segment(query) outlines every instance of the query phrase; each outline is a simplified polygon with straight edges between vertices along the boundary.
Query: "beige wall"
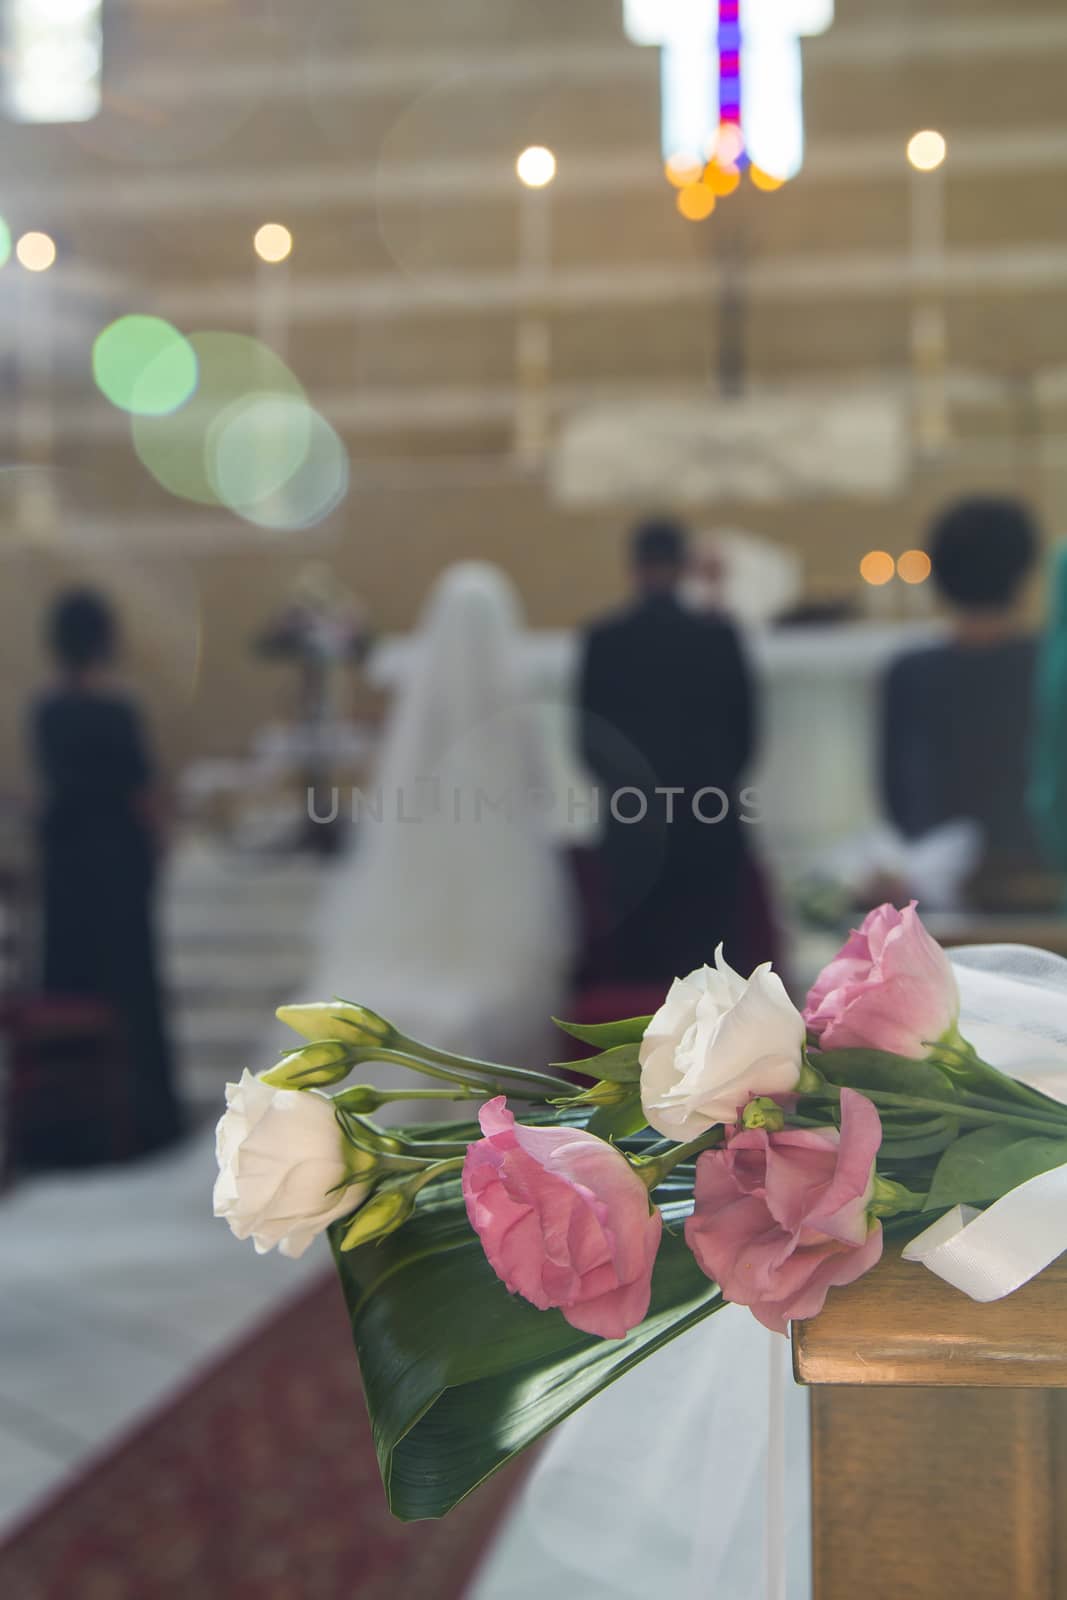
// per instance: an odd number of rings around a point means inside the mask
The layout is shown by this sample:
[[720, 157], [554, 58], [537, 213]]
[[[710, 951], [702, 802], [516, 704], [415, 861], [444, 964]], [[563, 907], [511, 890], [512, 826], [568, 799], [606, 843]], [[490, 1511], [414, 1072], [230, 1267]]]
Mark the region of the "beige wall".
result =
[[[44, 669], [37, 643], [41, 607], [62, 581], [88, 577], [114, 593], [128, 621], [132, 676], [147, 696], [168, 762], [243, 750], [257, 727], [291, 703], [287, 670], [254, 659], [248, 641], [280, 602], [309, 554], [327, 558], [384, 630], [409, 627], [435, 574], [461, 556], [497, 560], [517, 581], [534, 625], [573, 624], [622, 593], [621, 539], [633, 505], [574, 515], [552, 505], [540, 478], [511, 465], [517, 216], [512, 154], [527, 139], [548, 138], [561, 154], [553, 210], [552, 280], [546, 295], [557, 416], [585, 393], [638, 397], [650, 388], [699, 395], [717, 382], [716, 268], [725, 236], [739, 238], [750, 272], [749, 367], [758, 380], [905, 378], [910, 363], [909, 178], [900, 152], [914, 127], [935, 121], [947, 131], [948, 359], [957, 382], [953, 449], [888, 503], [830, 500], [689, 509], [695, 522], [746, 527], [799, 549], [814, 593], [849, 591], [864, 549], [914, 544], [932, 508], [951, 493], [983, 487], [1029, 493], [1057, 533], [1067, 513], [1067, 412], [1038, 379], [1067, 365], [1067, 214], [1057, 200], [1067, 179], [1067, 21], [1057, 0], [1027, 0], [1024, 17], [986, 0], [934, 0], [899, 17], [876, 0], [839, 0], [835, 29], [806, 47], [810, 149], [806, 172], [778, 195], [738, 195], [698, 229], [678, 218], [658, 166], [656, 53], [625, 44], [618, 0], [453, 0], [444, 8], [403, 0], [355, 0], [331, 13], [276, 3], [270, 25], [196, 5], [111, 7], [109, 105], [100, 123], [72, 129], [2, 128], [11, 186], [3, 207], [16, 227], [51, 226], [62, 247], [55, 294], [79, 310], [50, 383], [58, 423], [51, 446], [25, 441], [11, 403], [0, 414], [0, 460], [50, 464], [63, 512], [45, 549], [15, 527], [10, 474], [0, 474], [0, 792], [21, 786], [20, 718]], [[288, 358], [314, 400], [346, 438], [354, 484], [341, 514], [315, 532], [266, 537], [219, 512], [189, 512], [159, 490], [135, 458], [126, 427], [90, 385], [92, 335], [120, 310], [154, 308], [186, 329], [253, 327], [252, 228], [269, 215], [295, 229]], [[18, 309], [7, 301], [9, 399]]]

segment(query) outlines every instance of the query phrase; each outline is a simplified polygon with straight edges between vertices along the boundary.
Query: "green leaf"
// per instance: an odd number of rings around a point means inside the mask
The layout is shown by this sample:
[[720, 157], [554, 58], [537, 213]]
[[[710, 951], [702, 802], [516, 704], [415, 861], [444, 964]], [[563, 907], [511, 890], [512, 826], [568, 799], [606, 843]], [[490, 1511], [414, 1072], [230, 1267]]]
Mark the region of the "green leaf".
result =
[[937, 1166], [927, 1199], [927, 1209], [936, 1209], [962, 1203], [980, 1204], [993, 1201], [1037, 1175], [1067, 1163], [1067, 1138], [1022, 1135], [1014, 1128], [991, 1126], [967, 1134], [946, 1150]]
[[636, 1082], [640, 1079], [639, 1043], [620, 1045], [576, 1062], [553, 1063], [556, 1068], [579, 1073], [584, 1076], [592, 1076], [618, 1083]]
[[600, 1077], [617, 1083], [637, 1083], [640, 1079], [641, 1071], [639, 1057], [639, 1044], [635, 1043], [617, 1046], [589, 1059], [587, 1064], [594, 1068]]
[[919, 1098], [952, 1101], [957, 1098], [956, 1090], [946, 1073], [928, 1061], [921, 1061], [873, 1050], [849, 1049], [816, 1053], [811, 1056], [812, 1063], [831, 1083], [857, 1089], [909, 1095]]
[[638, 1094], [633, 1093], [620, 1105], [599, 1107], [587, 1125], [588, 1131], [602, 1138], [614, 1141], [627, 1138], [647, 1127], [647, 1120]]
[[[573, 1330], [558, 1311], [541, 1312], [508, 1291], [493, 1273], [467, 1220], [458, 1183], [440, 1183], [421, 1196], [414, 1219], [382, 1242], [342, 1255], [339, 1248], [347, 1223], [342, 1219], [329, 1232], [351, 1319], [380, 1466], [390, 1507], [404, 1521], [443, 1515], [497, 1469], [622, 1374], [723, 1305], [719, 1290], [703, 1276], [680, 1233], [665, 1230], [654, 1276], [652, 1305], [647, 1319], [623, 1340], [607, 1342]], [[685, 1182], [667, 1182], [665, 1220], [680, 1223], [692, 1206]]]
[[620, 1045], [639, 1044], [652, 1018], [648, 1015], [631, 1019], [599, 1024], [574, 1024], [554, 1018], [555, 1025], [574, 1038], [598, 1049], [606, 1051]]

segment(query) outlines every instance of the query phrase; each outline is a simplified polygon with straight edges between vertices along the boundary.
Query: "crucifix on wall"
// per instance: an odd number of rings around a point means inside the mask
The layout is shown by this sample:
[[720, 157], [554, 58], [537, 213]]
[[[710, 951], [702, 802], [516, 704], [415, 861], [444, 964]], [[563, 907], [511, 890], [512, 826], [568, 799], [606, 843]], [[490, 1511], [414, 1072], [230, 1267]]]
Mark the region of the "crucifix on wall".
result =
[[[624, 0], [627, 32], [636, 43], [661, 46], [662, 148], [667, 177], [677, 189], [677, 209], [691, 221], [703, 221], [747, 179], [756, 189], [773, 190], [797, 175], [804, 159], [804, 130], [801, 37], [826, 31], [834, 19], [834, 0]], [[720, 392], [731, 397], [743, 391], [745, 373], [744, 256], [740, 216], [717, 230], [713, 240], [718, 258], [718, 375]]]
[[750, 166], [781, 184], [796, 175], [803, 163], [804, 137], [801, 38], [825, 32], [834, 19], [834, 0], [624, 0], [626, 32], [635, 43], [662, 47], [662, 137], [664, 162], [680, 166], [711, 160], [726, 135], [726, 153], [735, 165]]

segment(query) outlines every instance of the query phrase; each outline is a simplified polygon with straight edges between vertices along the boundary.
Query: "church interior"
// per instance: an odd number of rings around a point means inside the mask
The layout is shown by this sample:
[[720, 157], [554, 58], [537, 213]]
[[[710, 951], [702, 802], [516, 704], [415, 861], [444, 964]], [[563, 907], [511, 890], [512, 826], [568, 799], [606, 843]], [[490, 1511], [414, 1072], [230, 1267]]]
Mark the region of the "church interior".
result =
[[[535, 1067], [553, 1060], [550, 1015], [596, 1023], [656, 1011], [670, 977], [725, 952], [744, 973], [770, 959], [796, 998], [873, 905], [917, 900], [932, 934], [954, 948], [1016, 942], [1067, 957], [1067, 682], [1067, 206], [1067, 14], [1049, 0], [492, 0], [0, 0], [0, 308], [0, 1592], [14, 1599], [452, 1600], [628, 1600], [639, 1572], [552, 1568], [522, 1518], [550, 1456], [494, 1477], [443, 1522], [394, 1523], [386, 1510], [345, 1317], [321, 1238], [297, 1261], [234, 1242], [210, 1203], [225, 1086], [286, 1050], [275, 1007], [341, 994], [465, 1055]], [[1003, 1485], [1025, 1537], [950, 1574], [971, 1596], [1067, 1594], [1067, 1550], [1059, 1533], [1067, 1424], [1012, 1411], [1018, 1473]], [[797, 1584], [716, 1589], [744, 1600], [936, 1597], [949, 1577], [842, 1577], [816, 1536]], [[648, 807], [647, 773], [691, 811], [680, 827], [628, 827], [619, 794]], [[589, 1491], [590, 1548], [612, 1536], [613, 1508]], [[670, 642], [641, 611], [667, 605], [681, 618]], [[703, 1594], [694, 1554], [673, 1592]]]

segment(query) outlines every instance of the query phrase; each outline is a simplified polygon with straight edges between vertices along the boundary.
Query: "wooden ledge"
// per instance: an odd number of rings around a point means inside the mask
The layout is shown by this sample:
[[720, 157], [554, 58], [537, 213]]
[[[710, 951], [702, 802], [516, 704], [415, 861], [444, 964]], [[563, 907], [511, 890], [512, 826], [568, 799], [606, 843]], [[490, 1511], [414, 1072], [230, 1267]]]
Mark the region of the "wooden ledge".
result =
[[1010, 1297], [986, 1305], [974, 1302], [918, 1264], [904, 1262], [894, 1250], [871, 1273], [846, 1288], [832, 1290], [820, 1316], [792, 1326], [794, 1375], [799, 1383], [821, 1385], [977, 1386], [1067, 1388], [1067, 1254]]

